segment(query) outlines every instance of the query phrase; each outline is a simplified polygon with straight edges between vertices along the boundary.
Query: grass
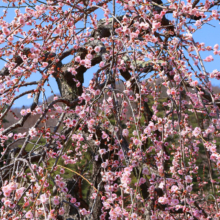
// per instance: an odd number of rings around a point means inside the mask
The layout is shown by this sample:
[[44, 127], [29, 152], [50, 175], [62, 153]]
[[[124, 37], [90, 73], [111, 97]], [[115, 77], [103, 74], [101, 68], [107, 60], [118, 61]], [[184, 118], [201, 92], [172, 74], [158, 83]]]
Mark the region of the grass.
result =
[[[75, 171], [80, 174], [80, 175], [85, 176], [89, 179], [91, 175], [92, 167], [92, 163], [89, 163], [90, 159], [90, 154], [91, 153], [88, 152], [84, 153], [81, 159], [75, 164], [65, 164], [63, 159], [59, 158], [57, 165], [59, 165], [66, 168], [64, 174], [60, 174], [60, 168], [62, 167], [56, 166], [58, 167], [56, 171], [54, 171], [51, 175], [51, 177], [54, 177], [59, 174], [63, 179], [71, 180], [73, 178], [77, 180], [79, 177], [81, 180], [81, 192], [79, 192], [80, 195], [81, 193], [83, 198], [86, 202], [88, 192], [90, 189], [90, 185], [87, 181], [83, 180], [80, 176], [73, 172], [71, 170]], [[56, 158], [51, 158], [47, 161], [47, 165], [48, 171], [52, 168], [56, 160]], [[26, 151], [29, 152], [31, 151], [37, 140], [33, 140], [32, 143], [28, 143], [26, 147]], [[45, 139], [42, 138], [39, 142], [38, 145], [44, 146], [46, 143]], [[50, 179], [49, 180], [50, 188], [51, 193], [54, 186], [54, 182]], [[30, 169], [29, 168], [24, 172], [29, 173], [30, 173]], [[68, 155], [73, 157], [74, 153], [73, 153], [72, 153]], [[68, 150], [71, 144], [70, 142], [68, 147], [67, 145]], [[43, 167], [43, 164], [42, 163], [39, 165]], [[21, 147], [22, 145], [18, 146]]]

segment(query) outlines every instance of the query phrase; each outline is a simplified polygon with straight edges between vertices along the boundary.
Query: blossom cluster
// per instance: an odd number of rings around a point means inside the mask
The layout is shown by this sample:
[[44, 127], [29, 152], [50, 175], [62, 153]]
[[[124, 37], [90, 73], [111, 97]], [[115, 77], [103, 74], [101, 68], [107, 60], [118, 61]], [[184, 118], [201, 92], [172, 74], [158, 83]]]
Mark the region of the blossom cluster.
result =
[[[220, 55], [219, 44], [205, 46], [204, 42], [196, 42], [194, 33], [219, 20], [218, 1], [199, 2], [170, 0], [166, 3], [161, 1], [134, 0], [46, 1], [31, 0], [11, 1], [3, 0], [4, 11], [0, 21], [0, 58], [6, 63], [0, 71], [0, 138], [1, 142], [0, 169], [0, 219], [58, 219], [62, 216], [67, 219], [73, 211], [79, 218], [104, 219], [134, 219], [218, 219], [220, 215], [219, 209], [220, 197], [219, 185], [220, 173], [220, 155], [218, 148], [220, 133], [220, 93], [214, 91], [210, 78], [220, 80], [220, 73], [218, 68], [208, 72], [205, 65], [210, 61], [214, 66], [216, 57]], [[32, 106], [24, 106], [17, 112], [13, 104], [26, 96], [33, 101]], [[84, 83], [89, 71], [95, 71], [87, 87]], [[59, 88], [59, 95], [51, 82], [51, 78], [55, 78]], [[6, 16], [14, 9], [14, 17], [9, 21]], [[122, 14], [118, 17], [114, 7], [122, 9]], [[103, 11], [103, 18], [98, 20], [98, 10]], [[47, 100], [48, 91], [52, 93], [52, 99]]]

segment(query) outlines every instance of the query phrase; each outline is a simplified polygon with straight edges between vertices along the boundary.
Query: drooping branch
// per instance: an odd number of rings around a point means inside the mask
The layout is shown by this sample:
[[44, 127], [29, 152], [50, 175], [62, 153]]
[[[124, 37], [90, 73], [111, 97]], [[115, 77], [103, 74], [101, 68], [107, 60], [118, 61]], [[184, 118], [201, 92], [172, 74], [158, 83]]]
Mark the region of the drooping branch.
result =
[[[24, 116], [17, 122], [5, 129], [2, 133], [2, 134], [6, 134], [12, 131], [17, 128], [22, 127], [27, 119], [28, 119], [31, 114], [32, 113], [28, 113], [28, 114]], [[40, 92], [36, 92], [34, 98], [32, 105], [31, 104], [30, 110], [33, 111], [37, 106], [40, 94]]]

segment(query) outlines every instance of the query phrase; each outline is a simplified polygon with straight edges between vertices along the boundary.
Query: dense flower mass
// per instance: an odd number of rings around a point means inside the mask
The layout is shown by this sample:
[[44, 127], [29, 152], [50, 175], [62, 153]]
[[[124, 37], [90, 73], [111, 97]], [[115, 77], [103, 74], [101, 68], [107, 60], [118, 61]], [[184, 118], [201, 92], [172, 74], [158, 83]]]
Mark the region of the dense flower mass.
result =
[[[220, 139], [220, 94], [212, 85], [210, 79], [220, 80], [220, 72], [216, 60], [220, 54], [219, 41], [210, 46], [196, 40], [195, 35], [214, 25], [213, 33], [218, 29], [220, 0], [195, 1], [161, 0], [88, 0], [83, 1], [63, 0], [12, 0], [3, 0], [1, 4], [2, 11], [0, 19], [0, 56], [2, 67], [0, 71], [0, 142], [1, 146], [0, 169], [0, 219], [94, 219], [156, 220], [163, 219], [220, 219], [220, 190], [220, 153], [218, 147]], [[59, 92], [54, 85], [50, 78], [55, 78]], [[26, 105], [25, 98], [32, 100], [32, 105]], [[18, 102], [22, 108], [16, 109], [13, 105]], [[92, 79], [88, 81], [88, 73], [92, 73]], [[211, 63], [213, 68], [209, 73], [208, 68]], [[48, 98], [50, 91], [53, 98]]]

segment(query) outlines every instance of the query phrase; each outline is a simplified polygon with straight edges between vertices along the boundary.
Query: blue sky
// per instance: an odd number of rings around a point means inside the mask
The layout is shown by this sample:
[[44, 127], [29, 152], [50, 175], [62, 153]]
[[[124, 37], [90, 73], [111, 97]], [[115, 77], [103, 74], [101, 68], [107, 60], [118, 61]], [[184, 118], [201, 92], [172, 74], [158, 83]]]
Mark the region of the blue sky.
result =
[[[213, 47], [217, 42], [220, 46], [220, 42], [219, 38], [220, 34], [219, 22], [215, 20], [210, 23], [214, 26], [212, 26], [205, 24], [205, 26], [194, 33], [193, 37], [194, 37], [195, 42], [204, 42], [206, 46], [211, 46]], [[209, 55], [213, 56], [215, 60], [212, 62], [208, 63], [206, 62], [205, 64], [207, 72], [211, 72], [215, 69], [216, 69], [220, 70], [220, 56], [215, 56], [212, 51], [208, 51], [210, 52], [200, 52], [201, 56], [203, 59]], [[84, 86], [88, 86], [90, 80], [97, 69], [97, 67], [93, 67], [84, 74]], [[14, 107], [28, 106], [32, 103], [32, 99], [28, 99], [26, 95], [24, 97], [20, 99], [15, 102]], [[54, 93], [59, 94], [59, 91], [56, 82], [54, 78], [50, 77], [49, 82], [51, 86], [53, 89]], [[29, 78], [28, 81], [33, 81], [38, 80], [41, 78], [41, 74], [36, 73]], [[14, 9], [10, 9], [10, 13], [8, 13], [7, 20], [8, 21], [12, 20], [14, 16]], [[98, 15], [98, 19], [99, 19], [103, 18], [103, 13], [101, 9], [97, 10]], [[46, 91], [46, 95], [48, 98], [51, 94], [49, 87], [47, 87]], [[216, 80], [211, 80], [214, 86], [218, 85], [220, 86], [218, 81]], [[4, 67], [4, 62], [0, 60], [0, 68]], [[27, 89], [26, 88], [21, 88], [19, 92], [23, 92]], [[117, 9], [119, 10], [117, 14], [121, 14], [120, 8]], [[69, 58], [64, 61], [67, 62], [72, 58]], [[35, 88], [35, 86], [31, 87], [28, 88], [28, 89]], [[78, 26], [82, 25], [79, 22]], [[193, 24], [191, 25], [195, 27]], [[3, 2], [2, 5], [4, 5]]]

